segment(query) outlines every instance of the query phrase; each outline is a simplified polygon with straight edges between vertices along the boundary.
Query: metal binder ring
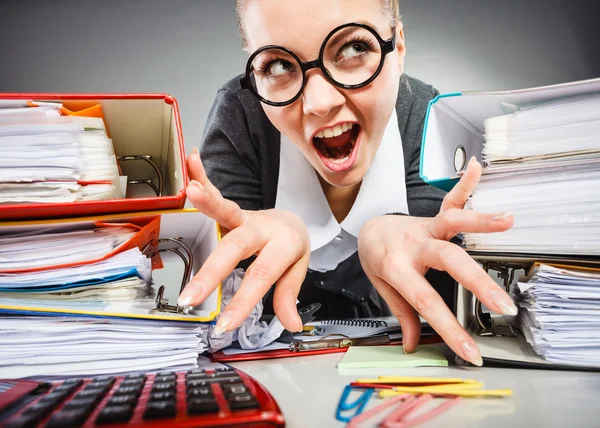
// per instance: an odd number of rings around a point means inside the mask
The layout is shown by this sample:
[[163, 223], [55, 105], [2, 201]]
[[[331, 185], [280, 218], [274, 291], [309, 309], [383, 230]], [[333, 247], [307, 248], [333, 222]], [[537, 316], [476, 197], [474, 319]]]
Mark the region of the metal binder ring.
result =
[[[158, 190], [152, 181], [152, 187], [160, 198], [164, 193], [164, 181], [163, 176], [160, 169], [157, 164], [153, 160], [152, 155], [143, 154], [141, 155], [117, 155], [117, 159], [120, 161], [124, 161], [141, 160], [147, 162], [152, 167], [155, 172], [158, 179]], [[146, 184], [150, 185], [147, 180], [133, 180], [128, 182], [128, 184]]]
[[465, 148], [461, 145], [459, 145], [456, 149], [454, 155], [454, 166], [455, 170], [457, 173], [461, 173], [464, 169], [466, 164], [466, 152]]

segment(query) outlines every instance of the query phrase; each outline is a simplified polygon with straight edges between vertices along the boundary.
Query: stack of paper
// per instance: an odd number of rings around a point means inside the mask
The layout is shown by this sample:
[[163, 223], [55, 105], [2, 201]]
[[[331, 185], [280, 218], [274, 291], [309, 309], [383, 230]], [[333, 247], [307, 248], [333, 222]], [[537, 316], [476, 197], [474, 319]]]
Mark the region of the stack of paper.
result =
[[600, 367], [600, 269], [553, 266], [542, 264], [534, 266], [528, 277], [518, 282], [515, 288], [516, 300], [520, 309], [515, 321], [534, 351], [545, 359], [554, 363]]
[[103, 120], [99, 118], [68, 116], [61, 116], [61, 104], [47, 103], [37, 107], [1, 108], [12, 106], [6, 103], [0, 103], [0, 150], [2, 154], [0, 161], [0, 203], [60, 203], [84, 200], [99, 200], [121, 198], [120, 178], [112, 142], [107, 135]]
[[513, 213], [515, 220], [514, 227], [506, 232], [483, 234], [466, 233], [463, 240], [470, 249], [510, 252], [556, 254], [600, 254], [600, 210], [600, 137], [600, 95], [590, 95], [549, 102], [541, 105], [525, 107], [511, 115], [488, 119], [485, 123], [486, 132], [483, 153], [485, 168], [480, 183], [467, 203], [466, 208], [486, 213]]
[[[0, 236], [0, 314], [0, 354], [0, 378], [13, 378], [47, 376], [93, 375], [148, 370], [195, 368], [198, 352], [206, 351], [208, 326], [194, 322], [163, 321], [152, 318], [156, 305], [152, 283], [152, 259], [132, 243], [141, 236], [153, 237], [157, 235], [158, 218], [142, 226], [113, 223], [52, 226], [39, 230], [23, 230]], [[31, 316], [38, 313], [46, 316]]]
[[92, 376], [97, 375], [162, 370], [184, 370], [196, 367], [197, 354], [206, 351], [205, 341], [201, 338], [204, 327], [196, 323], [163, 321], [130, 320], [117, 318], [2, 316], [0, 320], [0, 378], [7, 379], [38, 377]]

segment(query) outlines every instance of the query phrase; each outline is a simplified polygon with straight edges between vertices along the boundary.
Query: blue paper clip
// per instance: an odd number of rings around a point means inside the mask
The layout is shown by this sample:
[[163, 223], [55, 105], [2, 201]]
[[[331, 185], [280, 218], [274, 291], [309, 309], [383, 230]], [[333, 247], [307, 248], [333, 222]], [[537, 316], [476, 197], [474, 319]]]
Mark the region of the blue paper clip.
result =
[[[346, 385], [344, 389], [341, 396], [338, 406], [336, 410], [336, 419], [339, 421], [348, 423], [354, 417], [362, 412], [373, 393], [374, 389], [372, 388], [368, 388], [354, 401], [350, 403], [347, 402], [348, 398], [350, 394], [354, 388], [350, 385]], [[354, 409], [355, 407], [356, 409], [355, 413], [349, 416], [342, 416], [342, 412]]]

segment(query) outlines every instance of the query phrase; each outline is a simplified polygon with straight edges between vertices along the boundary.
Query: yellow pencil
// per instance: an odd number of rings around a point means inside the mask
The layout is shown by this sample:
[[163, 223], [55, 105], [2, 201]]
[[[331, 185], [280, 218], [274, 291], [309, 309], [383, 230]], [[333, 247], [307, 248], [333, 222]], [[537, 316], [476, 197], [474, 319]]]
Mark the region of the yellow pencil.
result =
[[466, 397], [483, 397], [487, 396], [494, 397], [503, 397], [512, 396], [513, 392], [509, 389], [499, 390], [483, 390], [453, 389], [447, 388], [436, 389], [432, 388], [426, 389], [415, 387], [416, 388], [404, 387], [397, 387], [392, 390], [383, 390], [378, 393], [381, 398], [390, 397], [407, 393], [418, 394], [447, 395]]

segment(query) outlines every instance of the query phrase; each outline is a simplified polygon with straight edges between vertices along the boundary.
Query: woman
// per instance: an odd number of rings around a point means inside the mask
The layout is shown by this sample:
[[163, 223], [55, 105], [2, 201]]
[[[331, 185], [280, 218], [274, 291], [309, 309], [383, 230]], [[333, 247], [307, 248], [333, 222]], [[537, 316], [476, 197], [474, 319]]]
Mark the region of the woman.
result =
[[276, 0], [238, 0], [238, 17], [245, 48], [250, 54], [245, 76], [228, 82], [218, 93], [206, 127], [201, 156], [206, 174], [196, 149], [187, 162], [192, 181], [186, 193], [193, 204], [229, 231], [179, 298], [180, 305], [196, 304], [205, 299], [239, 262], [255, 255], [238, 292], [218, 320], [217, 331], [234, 330], [276, 282], [270, 297], [274, 311], [288, 331], [302, 329], [295, 304], [322, 303], [325, 317], [377, 316], [391, 312], [400, 320], [406, 352], [412, 352], [418, 343], [420, 332], [419, 312], [461, 358], [481, 366], [480, 352], [467, 332], [462, 329], [440, 294], [451, 304], [455, 284], [444, 271], [472, 291], [489, 308], [504, 315], [517, 313], [511, 298], [458, 246], [448, 241], [460, 232], [501, 232], [511, 227], [514, 219], [508, 214], [486, 215], [461, 209], [480, 178], [481, 166], [473, 159], [457, 186], [446, 195], [421, 181], [418, 172], [424, 117], [428, 101], [438, 94], [432, 87], [402, 74], [405, 52], [403, 29], [396, 0], [307, 0], [291, 2]]

